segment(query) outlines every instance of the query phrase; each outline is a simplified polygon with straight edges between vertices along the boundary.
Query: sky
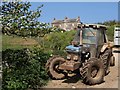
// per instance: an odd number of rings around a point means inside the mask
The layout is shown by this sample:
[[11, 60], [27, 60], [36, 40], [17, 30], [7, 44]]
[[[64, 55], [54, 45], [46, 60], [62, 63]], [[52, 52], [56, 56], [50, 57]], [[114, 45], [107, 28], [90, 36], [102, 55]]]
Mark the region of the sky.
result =
[[[24, 1], [37, 2], [119, 2], [120, 0], [21, 0]], [[19, 1], [20, 0], [18, 0], [18, 1]]]
[[81, 22], [86, 23], [95, 23], [107, 21], [112, 20], [118, 20], [118, 3], [116, 2], [31, 2], [32, 5], [30, 9], [33, 10], [38, 9], [36, 8], [42, 4], [45, 5], [40, 9], [42, 10], [41, 17], [38, 19], [40, 22], [51, 23], [54, 18], [59, 19], [57, 20], [62, 20], [66, 17], [71, 18], [78, 18], [76, 17], [80, 16]]

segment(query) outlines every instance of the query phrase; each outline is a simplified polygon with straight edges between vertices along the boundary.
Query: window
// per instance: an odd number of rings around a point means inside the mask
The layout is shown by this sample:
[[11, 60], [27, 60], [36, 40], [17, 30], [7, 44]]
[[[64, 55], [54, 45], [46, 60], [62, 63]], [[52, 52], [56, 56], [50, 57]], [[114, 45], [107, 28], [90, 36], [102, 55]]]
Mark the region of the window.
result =
[[96, 31], [98, 31], [92, 28], [85, 28], [83, 31], [83, 36], [82, 34], [83, 38], [83, 45], [84, 43], [89, 44], [96, 44], [96, 33], [97, 35]]
[[103, 30], [98, 30], [98, 45], [103, 45], [105, 41], [104, 39], [104, 35]]

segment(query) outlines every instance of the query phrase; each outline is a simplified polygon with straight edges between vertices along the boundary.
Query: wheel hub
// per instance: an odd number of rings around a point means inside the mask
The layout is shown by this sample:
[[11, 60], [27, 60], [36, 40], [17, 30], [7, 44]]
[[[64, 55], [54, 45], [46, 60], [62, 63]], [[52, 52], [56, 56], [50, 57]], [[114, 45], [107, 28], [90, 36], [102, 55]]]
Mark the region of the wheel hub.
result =
[[91, 73], [91, 77], [94, 77], [92, 78], [96, 77], [97, 73], [98, 73], [98, 69], [95, 67], [93, 67]]

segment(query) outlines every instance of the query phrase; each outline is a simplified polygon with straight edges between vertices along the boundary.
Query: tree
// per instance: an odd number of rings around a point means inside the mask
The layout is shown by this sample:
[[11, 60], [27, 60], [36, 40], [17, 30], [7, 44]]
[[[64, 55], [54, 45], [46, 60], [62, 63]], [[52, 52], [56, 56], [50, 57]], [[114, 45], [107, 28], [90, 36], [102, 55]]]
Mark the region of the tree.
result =
[[25, 37], [30, 35], [31, 36], [42, 36], [46, 33], [48, 29], [48, 25], [45, 23], [40, 23], [38, 20], [38, 19], [41, 15], [41, 8], [44, 6], [42, 5], [37, 8], [37, 10], [33, 11], [29, 10], [30, 6], [31, 6], [30, 2], [3, 2], [2, 8], [1, 11], [1, 17], [0, 21], [2, 22], [2, 32], [3, 34], [12, 35], [17, 35]]

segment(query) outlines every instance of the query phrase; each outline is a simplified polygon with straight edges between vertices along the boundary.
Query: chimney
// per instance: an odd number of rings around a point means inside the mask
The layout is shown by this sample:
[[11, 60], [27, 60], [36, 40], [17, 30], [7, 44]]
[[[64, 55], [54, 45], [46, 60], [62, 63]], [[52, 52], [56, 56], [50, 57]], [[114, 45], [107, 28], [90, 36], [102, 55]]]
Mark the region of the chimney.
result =
[[68, 19], [68, 17], [65, 17], [65, 19]]
[[77, 21], [81, 22], [80, 21], [80, 17], [78, 15]]
[[55, 20], [56, 20], [56, 18], [52, 19]]

